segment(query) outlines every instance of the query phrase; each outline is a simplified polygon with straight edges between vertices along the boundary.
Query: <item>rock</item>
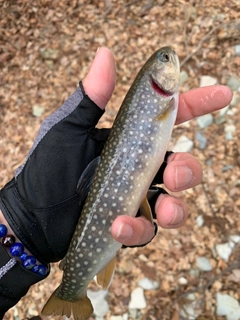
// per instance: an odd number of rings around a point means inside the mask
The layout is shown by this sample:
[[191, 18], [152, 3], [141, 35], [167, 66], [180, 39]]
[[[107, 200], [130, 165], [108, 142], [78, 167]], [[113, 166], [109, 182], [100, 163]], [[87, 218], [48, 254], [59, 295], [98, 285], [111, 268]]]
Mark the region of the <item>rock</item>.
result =
[[228, 86], [232, 89], [230, 90], [237, 91], [240, 87], [240, 81], [237, 79], [233, 77], [230, 77], [227, 82], [227, 86]]
[[218, 126], [219, 125], [223, 123], [226, 122], [226, 114], [227, 114], [229, 110], [229, 106], [226, 106], [226, 107], [220, 110], [218, 115], [216, 119], [215, 118], [215, 122]]
[[172, 150], [174, 151], [172, 152], [190, 152], [192, 150], [193, 146], [193, 141], [191, 140], [187, 137], [183, 135], [183, 136], [180, 137], [177, 141], [175, 145]]
[[228, 261], [230, 256], [232, 252], [233, 247], [232, 243], [226, 242], [228, 243], [220, 244], [216, 245], [216, 249], [217, 253], [219, 256], [221, 258], [226, 261]]
[[44, 107], [38, 104], [35, 104], [34, 106], [33, 104], [32, 111], [33, 116], [38, 117], [40, 117], [43, 113], [45, 109]]
[[202, 227], [204, 224], [204, 219], [202, 215], [200, 215], [196, 218], [196, 222], [199, 227]]
[[110, 320], [128, 320], [128, 315], [126, 312], [126, 314], [114, 316], [114, 315], [110, 317]]
[[206, 76], [202, 76], [200, 80], [200, 87], [208, 86], [217, 84], [217, 79], [213, 77], [205, 75]]
[[96, 316], [96, 320], [101, 320], [107, 314], [109, 310], [109, 306], [107, 300], [106, 302], [105, 298], [109, 292], [104, 290], [94, 291], [89, 290], [88, 289], [87, 294], [91, 301], [93, 306], [94, 312], [94, 313]]
[[139, 287], [138, 287], [134, 289], [131, 294], [131, 297], [128, 308], [131, 309], [142, 309], [146, 308], [146, 300], [145, 300], [143, 288]]
[[212, 114], [208, 114], [201, 116], [197, 118], [197, 122], [200, 128], [203, 129], [212, 124], [213, 122], [213, 118]]
[[205, 257], [197, 257], [196, 261], [197, 263], [197, 267], [202, 271], [211, 271], [212, 269], [212, 267], [209, 260]]
[[181, 71], [180, 76], [180, 85], [181, 85], [188, 80], [188, 75], [186, 71]]
[[188, 280], [184, 277], [180, 277], [178, 280], [178, 283], [181, 285], [187, 285], [188, 284]]
[[238, 301], [234, 298], [226, 294], [222, 294], [218, 292], [216, 296], [216, 304], [217, 304], [216, 308], [216, 312], [217, 316], [226, 316], [226, 319], [229, 320], [239, 320], [240, 310], [240, 306]]
[[234, 125], [226, 125], [224, 129], [225, 133], [225, 139], [228, 140], [233, 140], [233, 134], [236, 130], [236, 126]]
[[236, 55], [239, 56], [240, 56], [240, 44], [236, 45], [233, 47], [233, 48], [235, 52]]
[[198, 315], [196, 313], [194, 309], [196, 304], [196, 298], [194, 294], [189, 294], [186, 298], [185, 302], [186, 301], [188, 301], [190, 302], [180, 306], [180, 316], [181, 316], [185, 319], [191, 320], [195, 320], [196, 319]]
[[202, 150], [206, 148], [207, 143], [207, 139], [205, 137], [201, 132], [197, 132], [196, 135], [196, 137], [195, 138], [198, 143], [198, 148]]
[[50, 48], [45, 48], [47, 49], [42, 49], [40, 52], [41, 55], [44, 60], [53, 60], [57, 59], [59, 54], [59, 50], [52, 49]]
[[[238, 107], [239, 101], [239, 94], [235, 92], [233, 92], [233, 96], [231, 102], [230, 101], [230, 106], [236, 107], [237, 105]], [[228, 114], [232, 115], [232, 110], [229, 110]]]
[[147, 278], [144, 278], [138, 281], [138, 285], [144, 289], [145, 290], [155, 290], [159, 287], [159, 283], [156, 281], [151, 280]]

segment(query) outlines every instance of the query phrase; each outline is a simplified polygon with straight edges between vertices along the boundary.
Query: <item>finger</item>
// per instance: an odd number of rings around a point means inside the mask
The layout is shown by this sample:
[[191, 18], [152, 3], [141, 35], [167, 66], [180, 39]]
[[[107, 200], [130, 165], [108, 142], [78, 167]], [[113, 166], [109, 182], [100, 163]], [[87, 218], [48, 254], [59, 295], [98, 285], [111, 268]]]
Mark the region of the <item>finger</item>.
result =
[[155, 234], [155, 229], [154, 225], [149, 222], [146, 218], [142, 217], [134, 218], [136, 217], [122, 216], [118, 216], [113, 223], [111, 229], [111, 233], [114, 239], [119, 242], [127, 246], [133, 246], [145, 244], [149, 242], [153, 238]]
[[220, 85], [210, 86], [194, 89], [180, 95], [179, 100], [179, 106], [176, 124], [179, 124], [195, 117], [203, 115], [220, 109], [226, 106], [231, 102], [232, 96], [232, 92], [229, 87]]
[[103, 47], [98, 50], [90, 68], [88, 73], [82, 82], [85, 91], [88, 96], [102, 109], [104, 109], [112, 94], [115, 86], [116, 74], [115, 63], [114, 58], [112, 53], [107, 47]]
[[202, 180], [202, 167], [199, 161], [192, 155], [187, 153], [180, 152], [178, 153], [174, 153], [170, 155], [167, 159], [168, 163], [164, 172], [163, 178], [165, 186], [172, 192], [178, 192], [190, 188], [194, 187], [199, 184]]
[[181, 226], [186, 222], [188, 214], [188, 210], [186, 204], [180, 199], [169, 195], [163, 194], [161, 194], [156, 202], [155, 208], [157, 220], [160, 226], [164, 228], [170, 229], [171, 228], [177, 228]]

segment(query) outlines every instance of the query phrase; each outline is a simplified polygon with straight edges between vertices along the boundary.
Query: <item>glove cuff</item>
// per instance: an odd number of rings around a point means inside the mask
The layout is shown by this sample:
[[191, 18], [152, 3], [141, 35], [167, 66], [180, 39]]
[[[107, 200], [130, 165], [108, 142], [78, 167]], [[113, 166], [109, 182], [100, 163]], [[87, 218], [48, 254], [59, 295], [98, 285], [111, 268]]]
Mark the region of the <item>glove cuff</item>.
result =
[[0, 245], [0, 319], [3, 317], [5, 312], [10, 308], [16, 304], [27, 292], [30, 286], [46, 278], [49, 273], [44, 277], [34, 273], [26, 269], [18, 262], [11, 258], [3, 245]]

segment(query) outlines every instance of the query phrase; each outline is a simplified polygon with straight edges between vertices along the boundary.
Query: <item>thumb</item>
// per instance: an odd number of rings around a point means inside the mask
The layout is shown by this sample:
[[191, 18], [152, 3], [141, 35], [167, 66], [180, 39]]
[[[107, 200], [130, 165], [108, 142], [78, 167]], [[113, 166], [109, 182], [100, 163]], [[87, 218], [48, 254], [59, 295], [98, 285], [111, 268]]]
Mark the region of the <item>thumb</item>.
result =
[[107, 47], [103, 47], [98, 50], [90, 68], [88, 73], [82, 82], [85, 91], [88, 96], [102, 109], [104, 109], [112, 94], [115, 86], [116, 73], [115, 64], [114, 58], [112, 53]]

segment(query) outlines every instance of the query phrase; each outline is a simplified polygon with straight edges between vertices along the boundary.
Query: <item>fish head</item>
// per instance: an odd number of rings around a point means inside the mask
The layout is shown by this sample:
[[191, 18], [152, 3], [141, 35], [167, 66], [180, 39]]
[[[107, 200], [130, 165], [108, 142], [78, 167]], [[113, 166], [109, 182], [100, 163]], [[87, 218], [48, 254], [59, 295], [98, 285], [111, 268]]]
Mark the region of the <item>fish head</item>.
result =
[[180, 65], [178, 57], [175, 51], [170, 47], [163, 47], [154, 53], [149, 60], [148, 71], [149, 76], [151, 85], [156, 92], [166, 97], [174, 95], [178, 91], [180, 76]]

